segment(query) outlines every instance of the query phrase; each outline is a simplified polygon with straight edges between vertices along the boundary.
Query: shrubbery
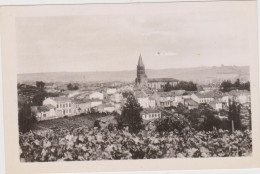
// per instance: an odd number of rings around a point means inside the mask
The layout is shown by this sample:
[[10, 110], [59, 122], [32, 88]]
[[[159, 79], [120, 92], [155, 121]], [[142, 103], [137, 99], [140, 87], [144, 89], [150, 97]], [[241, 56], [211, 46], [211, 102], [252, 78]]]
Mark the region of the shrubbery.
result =
[[30, 132], [24, 134], [20, 134], [20, 157], [21, 161], [31, 162], [52, 161], [98, 160], [139, 159], [173, 158], [194, 157], [226, 157], [247, 156], [251, 154], [252, 150], [252, 144], [251, 131], [236, 131], [231, 134], [229, 131], [218, 130], [208, 131], [196, 131], [190, 128], [186, 128], [179, 132], [177, 130], [159, 133], [156, 131], [141, 131], [137, 134], [131, 133], [126, 130], [119, 130], [115, 129], [110, 131], [107, 129], [99, 129], [80, 128], [76, 129], [64, 129]]

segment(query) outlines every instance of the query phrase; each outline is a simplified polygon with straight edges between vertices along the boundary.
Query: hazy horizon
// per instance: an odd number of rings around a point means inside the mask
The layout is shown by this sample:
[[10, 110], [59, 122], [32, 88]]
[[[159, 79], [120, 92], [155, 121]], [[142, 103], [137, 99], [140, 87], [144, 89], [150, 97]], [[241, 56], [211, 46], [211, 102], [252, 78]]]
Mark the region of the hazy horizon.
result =
[[[40, 72], [24, 73], [18, 73], [18, 75], [21, 74], [32, 74], [49, 73], [83, 73], [100, 72], [112, 72], [129, 71], [136, 71], [136, 69], [127, 69], [125, 70], [109, 70], [105, 71], [107, 70], [87, 71], [56, 71]], [[188, 67], [184, 67], [168, 68], [156, 69], [146, 68], [145, 66], [145, 70], [147, 71], [152, 70], [156, 70], [154, 71], [158, 70], [158, 71], [162, 70], [183, 69], [189, 69], [206, 68], [212, 68], [214, 67], [219, 68], [223, 66], [220, 65], [218, 66], [204, 66]], [[243, 65], [239, 66], [235, 65], [222, 65], [225, 67], [251, 67], [248, 65]]]
[[[97, 72], [112, 71], [135, 70], [141, 52], [146, 69], [165, 69], [199, 67], [207, 66], [208, 67], [224, 65], [249, 66], [249, 60], [254, 58], [255, 53], [253, 49], [250, 45], [253, 45], [255, 40], [255, 2], [231, 1], [227, 2], [219, 1], [216, 2], [195, 2], [161, 3], [117, 4], [96, 4], [82, 5], [81, 8], [74, 8], [82, 15], [64, 16], [55, 16], [55, 11], [48, 9], [48, 15], [44, 16], [36, 16], [38, 11], [44, 11], [44, 7], [35, 7], [35, 16], [20, 17], [16, 18], [17, 58], [18, 59], [17, 70], [17, 74], [52, 72]], [[60, 11], [66, 7], [61, 6]]]

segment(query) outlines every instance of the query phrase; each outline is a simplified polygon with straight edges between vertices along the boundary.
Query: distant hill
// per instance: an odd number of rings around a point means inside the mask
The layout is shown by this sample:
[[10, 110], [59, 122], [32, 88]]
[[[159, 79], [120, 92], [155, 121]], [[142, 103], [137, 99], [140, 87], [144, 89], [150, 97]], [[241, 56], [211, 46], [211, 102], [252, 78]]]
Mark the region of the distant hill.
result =
[[[210, 82], [219, 82], [225, 80], [234, 80], [239, 78], [243, 81], [249, 81], [249, 66], [222, 66], [220, 67], [208, 67], [186, 68], [165, 69], [155, 70], [150, 69], [146, 70], [146, 73], [149, 78], [157, 78], [161, 77], [174, 78], [179, 80], [192, 81], [197, 83], [202, 84]], [[119, 81], [134, 81], [136, 77], [136, 73], [135, 69], [130, 71], [114, 71], [80, 72], [56, 72], [38, 73], [22, 74], [18, 74], [18, 81], [19, 83], [27, 81], [35, 81], [58, 82], [96, 82]]]

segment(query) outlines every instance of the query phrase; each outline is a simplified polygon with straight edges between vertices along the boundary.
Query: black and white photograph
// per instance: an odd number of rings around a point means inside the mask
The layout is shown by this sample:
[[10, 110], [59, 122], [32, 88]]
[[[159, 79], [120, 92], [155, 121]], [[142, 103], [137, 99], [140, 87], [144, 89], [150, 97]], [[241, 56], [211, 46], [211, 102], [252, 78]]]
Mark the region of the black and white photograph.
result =
[[[74, 161], [101, 161], [116, 160], [129, 161], [133, 160], [190, 159], [221, 159], [230, 158], [235, 159], [251, 157], [254, 152], [253, 121], [252, 98], [253, 98], [252, 87], [256, 88], [256, 82], [252, 81], [252, 63], [257, 60], [256, 39], [256, 5], [254, 1], [178, 2], [156, 3], [88, 4], [71, 7], [71, 14], [64, 15], [58, 12], [63, 8], [53, 8], [50, 6], [28, 7], [29, 11], [17, 9], [17, 14], [23, 11], [25, 15], [16, 15], [14, 24], [15, 28], [16, 81], [17, 129], [19, 148], [19, 163], [34, 163]], [[51, 14], [56, 9], [58, 13]]]
[[[16, 19], [17, 33], [17, 45], [18, 77], [17, 86], [18, 96], [19, 142], [21, 151], [20, 157], [22, 162], [50, 161], [111, 160], [170, 158], [229, 157], [249, 156], [252, 151], [251, 133], [250, 84], [250, 78], [248, 60], [250, 53], [248, 33], [251, 25], [249, 18], [250, 10], [246, 16], [238, 10], [226, 10], [218, 6], [213, 10], [205, 9], [199, 12], [193, 9], [186, 12], [173, 10], [178, 4], [153, 4], [146, 7], [162, 6], [165, 11], [157, 13], [149, 10], [142, 14], [145, 9], [146, 5], [136, 6], [135, 11], [131, 11], [132, 5], [122, 6], [128, 13], [113, 13], [109, 15], [96, 15], [55, 17], [22, 17]], [[185, 13], [189, 13], [189, 21], [185, 17]], [[98, 4], [91, 7], [99, 9]]]

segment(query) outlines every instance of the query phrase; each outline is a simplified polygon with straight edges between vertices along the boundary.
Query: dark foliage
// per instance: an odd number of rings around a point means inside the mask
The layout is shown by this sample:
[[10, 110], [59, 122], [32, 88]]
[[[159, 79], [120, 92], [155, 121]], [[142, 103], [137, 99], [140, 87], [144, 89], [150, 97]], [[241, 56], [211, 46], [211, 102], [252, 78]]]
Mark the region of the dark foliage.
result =
[[74, 84], [70, 83], [67, 85], [67, 89], [70, 90], [78, 90], [79, 88], [78, 84]]
[[232, 90], [246, 90], [250, 91], [250, 82], [243, 83], [242, 84], [238, 78], [233, 84], [231, 81], [227, 80], [228, 81], [223, 81], [220, 86], [219, 90], [223, 92], [228, 92]]
[[21, 108], [20, 110], [19, 108], [18, 116], [19, 132], [26, 132], [30, 131], [33, 125], [36, 121], [36, 117], [35, 116], [32, 112], [30, 106], [30, 104], [26, 103], [25, 102]]
[[95, 120], [94, 123], [94, 127], [97, 127], [99, 130], [101, 128], [100, 121], [101, 120]]
[[129, 127], [129, 131], [132, 132], [136, 133], [140, 131], [143, 127], [142, 123], [142, 119], [140, 113], [142, 111], [142, 107], [139, 104], [135, 98], [133, 94], [129, 94], [127, 98], [127, 100], [125, 106], [123, 107], [122, 114], [122, 118], [118, 119], [119, 123], [117, 124], [122, 125], [120, 126], [126, 125]]
[[173, 86], [168, 83], [164, 86], [164, 91], [167, 92], [173, 90], [178, 90], [193, 91], [197, 91], [197, 85], [194, 83], [190, 81], [191, 82], [181, 81], [177, 84], [178, 85]]
[[229, 104], [228, 118], [230, 122], [230, 124], [231, 126], [233, 121], [234, 129], [235, 130], [241, 130], [242, 128], [240, 115], [240, 111], [241, 107], [240, 104], [234, 101], [230, 101]]
[[45, 84], [44, 82], [40, 81], [36, 81], [36, 87], [42, 89], [44, 88]]

